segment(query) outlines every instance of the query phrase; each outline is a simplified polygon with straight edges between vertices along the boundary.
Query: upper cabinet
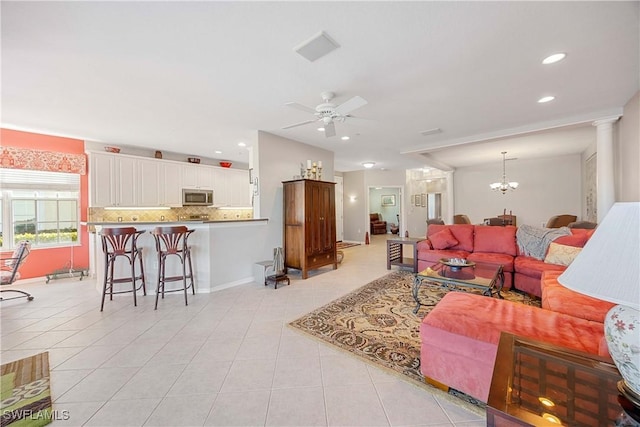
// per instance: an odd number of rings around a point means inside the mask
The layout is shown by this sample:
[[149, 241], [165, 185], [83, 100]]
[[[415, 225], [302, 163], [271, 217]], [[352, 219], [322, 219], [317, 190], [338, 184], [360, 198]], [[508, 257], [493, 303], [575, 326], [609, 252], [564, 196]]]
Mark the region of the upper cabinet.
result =
[[186, 164], [182, 166], [182, 180], [183, 188], [200, 189], [214, 189], [214, 167], [210, 166], [191, 164]]
[[182, 203], [182, 189], [214, 189], [214, 202], [215, 206], [246, 207], [251, 206], [251, 198], [248, 170], [232, 169], [203, 165], [189, 164], [168, 160], [160, 160], [119, 154], [91, 152], [89, 156], [90, 207], [180, 207]]
[[215, 168], [214, 177], [214, 204], [219, 207], [251, 207], [251, 192], [249, 180], [249, 172], [246, 170], [223, 168]]
[[96, 153], [90, 157], [90, 169], [89, 173], [90, 181], [90, 206], [133, 206], [137, 203], [136, 190], [136, 160], [130, 157], [118, 157], [108, 154]]

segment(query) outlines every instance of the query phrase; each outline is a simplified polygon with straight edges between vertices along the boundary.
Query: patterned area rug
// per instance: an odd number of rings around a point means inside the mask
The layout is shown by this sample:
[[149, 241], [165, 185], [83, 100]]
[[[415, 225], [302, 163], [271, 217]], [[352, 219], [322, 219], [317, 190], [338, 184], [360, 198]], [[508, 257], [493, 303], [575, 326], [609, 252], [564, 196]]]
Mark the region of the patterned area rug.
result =
[[53, 415], [50, 388], [50, 378], [48, 352], [44, 352], [36, 355], [5, 364], [0, 367], [1, 383], [0, 426], [25, 426], [34, 427], [46, 425], [52, 422]]
[[[420, 299], [428, 306], [422, 306], [416, 316], [412, 311], [416, 305], [411, 293], [414, 275], [408, 272], [399, 271], [391, 273], [368, 284], [347, 295], [324, 306], [290, 323], [291, 326], [338, 347], [386, 369], [399, 374], [422, 387], [426, 387], [437, 394], [439, 390], [425, 383], [420, 370], [420, 347], [419, 328], [421, 320], [447, 292], [437, 287], [424, 285], [420, 289]], [[514, 291], [503, 291], [502, 294], [507, 300], [539, 306], [539, 301]], [[450, 390], [449, 394], [460, 398], [470, 410], [476, 412], [485, 404], [455, 390]], [[469, 287], [470, 292], [482, 292]]]
[[358, 243], [339, 242], [338, 242], [337, 241], [336, 246], [338, 250], [352, 247], [356, 246], [360, 246], [360, 244]]

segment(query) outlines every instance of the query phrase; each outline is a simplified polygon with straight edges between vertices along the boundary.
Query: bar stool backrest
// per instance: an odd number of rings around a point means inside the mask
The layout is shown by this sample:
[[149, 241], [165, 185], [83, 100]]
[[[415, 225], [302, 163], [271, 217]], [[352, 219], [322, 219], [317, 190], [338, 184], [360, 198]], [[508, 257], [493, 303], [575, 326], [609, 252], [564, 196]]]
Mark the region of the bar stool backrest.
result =
[[135, 237], [132, 242], [132, 247], [128, 248], [129, 242], [137, 233], [136, 227], [122, 227], [120, 228], [103, 228], [101, 232], [103, 252], [118, 255], [124, 255], [132, 252], [135, 247]]
[[156, 250], [159, 252], [164, 252], [168, 254], [177, 254], [183, 252], [187, 245], [187, 239], [189, 235], [193, 230], [189, 230], [186, 226], [174, 226], [172, 227], [156, 227], [152, 233], [154, 235], [156, 244]]

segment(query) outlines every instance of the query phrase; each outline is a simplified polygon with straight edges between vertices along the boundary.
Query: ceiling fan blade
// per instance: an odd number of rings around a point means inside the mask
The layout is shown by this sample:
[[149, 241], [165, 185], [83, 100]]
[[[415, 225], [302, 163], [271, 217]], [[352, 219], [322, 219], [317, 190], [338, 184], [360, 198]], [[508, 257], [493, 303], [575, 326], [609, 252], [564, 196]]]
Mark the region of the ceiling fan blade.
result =
[[352, 111], [353, 111], [369, 103], [364, 99], [359, 96], [355, 96], [342, 104], [335, 108], [336, 112], [342, 115], [345, 115]]
[[329, 124], [324, 125], [325, 138], [326, 137], [332, 137], [336, 135], [335, 125], [334, 122], [330, 122]]
[[306, 121], [282, 127], [282, 129], [289, 129], [291, 128], [300, 126], [315, 122], [318, 120], [308, 120]]
[[316, 113], [316, 110], [310, 107], [294, 102], [289, 102], [285, 104], [286, 106], [298, 109], [309, 113], [314, 114]]

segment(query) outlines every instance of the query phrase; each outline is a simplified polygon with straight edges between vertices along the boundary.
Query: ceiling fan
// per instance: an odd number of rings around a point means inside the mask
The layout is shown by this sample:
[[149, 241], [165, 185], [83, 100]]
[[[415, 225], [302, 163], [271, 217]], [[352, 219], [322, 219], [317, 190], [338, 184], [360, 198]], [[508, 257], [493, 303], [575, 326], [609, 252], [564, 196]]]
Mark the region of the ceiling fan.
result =
[[294, 102], [289, 102], [284, 105], [295, 108], [316, 115], [315, 119], [294, 124], [283, 127], [282, 129], [287, 129], [316, 122], [321, 122], [325, 133], [325, 137], [331, 137], [336, 135], [335, 126], [335, 121], [344, 122], [350, 112], [367, 104], [367, 101], [359, 96], [355, 96], [338, 106], [330, 101], [336, 96], [333, 92], [322, 92], [321, 96], [324, 102], [313, 108]]

